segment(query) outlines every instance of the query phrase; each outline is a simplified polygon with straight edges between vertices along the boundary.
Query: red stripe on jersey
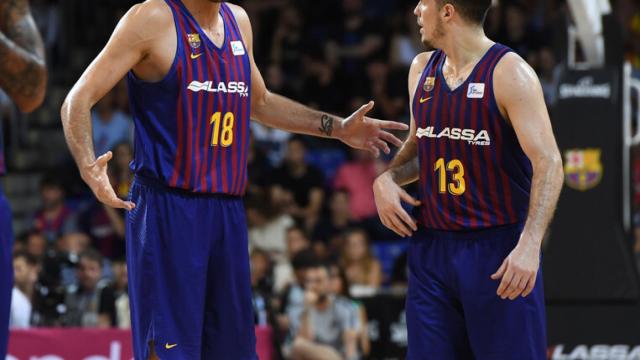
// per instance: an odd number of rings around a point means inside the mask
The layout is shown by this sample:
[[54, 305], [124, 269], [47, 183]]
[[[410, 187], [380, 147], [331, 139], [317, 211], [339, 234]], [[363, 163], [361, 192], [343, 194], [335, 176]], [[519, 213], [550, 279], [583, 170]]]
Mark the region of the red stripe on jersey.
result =
[[[172, 177], [170, 181], [170, 186], [177, 187], [180, 170], [182, 166], [182, 162], [183, 154], [182, 156], [184, 139], [183, 138], [183, 113], [182, 111], [183, 95], [181, 91], [178, 91], [177, 108], [177, 133], [178, 137], [176, 153]], [[179, 77], [182, 73], [182, 64], [180, 61], [177, 66], [177, 71]]]
[[[200, 177], [201, 161], [201, 154], [203, 147], [200, 143], [201, 135], [201, 126], [203, 121], [202, 106], [204, 94], [205, 93], [201, 91], [197, 93], [197, 116], [196, 120], [197, 124], [196, 128], [195, 145], [195, 171], [194, 175], [193, 188], [197, 188], [198, 185], [197, 182]], [[197, 67], [196, 72], [198, 76], [197, 80], [204, 80], [209, 78], [205, 76], [202, 65], [202, 61], [198, 58], [195, 62]], [[209, 54], [206, 53], [202, 56], [206, 56]], [[204, 151], [206, 154], [206, 147]]]

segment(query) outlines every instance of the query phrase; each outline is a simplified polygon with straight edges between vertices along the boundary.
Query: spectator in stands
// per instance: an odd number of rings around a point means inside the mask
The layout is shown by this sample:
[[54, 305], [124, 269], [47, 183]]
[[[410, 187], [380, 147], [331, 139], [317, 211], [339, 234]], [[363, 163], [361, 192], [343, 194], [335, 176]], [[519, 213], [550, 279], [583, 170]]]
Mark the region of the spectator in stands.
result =
[[250, 265], [252, 290], [252, 297], [254, 308], [255, 325], [266, 326], [271, 317], [267, 299], [270, 299], [272, 294], [273, 272], [273, 266], [268, 254], [260, 250], [255, 250], [251, 253], [250, 260]]
[[272, 199], [277, 206], [282, 206], [286, 213], [304, 224], [307, 230], [312, 229], [318, 220], [324, 199], [324, 176], [318, 169], [306, 163], [305, 159], [306, 151], [306, 147], [301, 137], [295, 137], [289, 138], [284, 164], [274, 172], [272, 186]]
[[249, 194], [258, 195], [258, 193], [268, 193], [269, 179], [272, 172], [272, 167], [270, 166], [263, 149], [257, 148], [253, 135], [253, 130], [250, 137], [249, 149], [247, 155], [247, 172], [249, 184], [246, 189]]
[[307, 270], [305, 280], [304, 310], [301, 315], [299, 329], [292, 347], [291, 358], [295, 360], [300, 359], [321, 359], [325, 360], [358, 359], [357, 342], [359, 319], [354, 315], [353, 306], [350, 300], [338, 295], [334, 295], [331, 290], [330, 271], [329, 267], [323, 264], [319, 264]]
[[38, 259], [42, 259], [47, 249], [48, 241], [42, 233], [37, 230], [31, 230], [26, 236], [25, 251], [30, 255]]
[[385, 59], [370, 62], [367, 67], [367, 74], [370, 86], [371, 96], [376, 104], [374, 111], [373, 116], [386, 119], [399, 119], [405, 112], [408, 100], [404, 94], [406, 93], [406, 72], [403, 68], [401, 71], [394, 71]]
[[131, 327], [130, 320], [130, 308], [129, 299], [127, 291], [128, 287], [127, 266], [125, 260], [118, 259], [112, 263], [113, 281], [112, 286], [114, 290], [116, 319], [115, 326], [121, 329], [127, 329]]
[[322, 218], [315, 227], [312, 233], [312, 237], [314, 242], [314, 248], [320, 256], [325, 257], [331, 254], [339, 253], [342, 243], [342, 239], [341, 235], [350, 228], [358, 225], [358, 223], [352, 219], [352, 213], [350, 209], [350, 196], [348, 191], [343, 189], [337, 189], [332, 193], [329, 203], [329, 212], [328, 216]]
[[360, 150], [352, 150], [351, 154], [352, 159], [339, 167], [333, 185], [335, 189], [343, 189], [349, 192], [349, 206], [353, 220], [360, 221], [372, 218], [377, 218], [377, 212], [373, 194], [373, 183], [378, 175], [384, 170], [385, 164], [374, 157], [371, 153]]
[[65, 299], [66, 311], [63, 322], [65, 326], [86, 327], [96, 327], [106, 328], [114, 326], [115, 312], [115, 297], [113, 289], [108, 287], [106, 281], [101, 281], [102, 273], [102, 256], [96, 251], [91, 249], [84, 252], [80, 255], [77, 273], [78, 284], [68, 287]]
[[378, 288], [382, 282], [382, 270], [380, 262], [373, 255], [369, 246], [369, 238], [366, 232], [361, 229], [354, 229], [347, 232], [345, 238], [345, 242], [341, 256], [340, 263], [341, 267], [345, 270], [349, 283], [353, 286], [357, 285], [374, 288]]
[[269, 193], [255, 193], [245, 197], [245, 202], [249, 232], [248, 236], [249, 240], [249, 245], [251, 249], [258, 249], [267, 252], [273, 261], [278, 262], [283, 262], [286, 258], [286, 230], [294, 224], [294, 220], [288, 215], [283, 213], [273, 206]]
[[28, 328], [31, 324], [32, 308], [33, 299], [35, 295], [35, 287], [38, 277], [39, 266], [37, 258], [25, 252], [19, 252], [14, 254], [13, 258], [14, 276], [14, 287], [12, 293], [10, 316], [10, 327], [17, 328]]
[[277, 293], [281, 292], [286, 286], [295, 281], [293, 268], [291, 263], [293, 258], [297, 253], [310, 247], [310, 242], [306, 234], [302, 228], [294, 225], [288, 228], [286, 233], [287, 251], [287, 261], [283, 261], [276, 264], [274, 268], [274, 291]]
[[35, 213], [33, 223], [33, 228], [44, 235], [44, 236], [50, 243], [54, 242], [57, 238], [76, 229], [76, 215], [72, 209], [65, 204], [65, 191], [62, 184], [59, 179], [52, 174], [48, 174], [43, 177], [40, 186], [40, 191], [42, 208]]
[[95, 153], [99, 156], [113, 149], [115, 145], [121, 142], [131, 142], [133, 131], [133, 123], [129, 117], [119, 110], [116, 106], [113, 89], [103, 97], [96, 105], [92, 113], [92, 119], [93, 137]]
[[285, 287], [274, 307], [279, 309], [277, 319], [277, 332], [278, 342], [282, 344], [282, 351], [285, 355], [289, 355], [291, 351], [291, 346], [297, 334], [300, 323], [300, 319], [304, 308], [304, 283], [307, 270], [315, 266], [319, 262], [316, 256], [312, 249], [305, 249], [299, 251], [293, 256], [291, 261], [294, 273], [294, 281]]
[[130, 188], [133, 182], [133, 173], [130, 169], [130, 164], [133, 159], [133, 148], [129, 142], [120, 142], [113, 147], [113, 158], [108, 169], [108, 174], [112, 185], [116, 193], [116, 195], [123, 199], [127, 199]]
[[364, 358], [370, 354], [370, 341], [368, 333], [367, 322], [368, 324], [366, 309], [362, 303], [354, 300], [349, 291], [350, 285], [343, 268], [342, 270], [337, 264], [331, 264], [330, 269], [331, 288], [332, 294], [351, 300], [352, 304], [353, 318], [359, 318], [357, 331], [358, 343], [358, 349]]

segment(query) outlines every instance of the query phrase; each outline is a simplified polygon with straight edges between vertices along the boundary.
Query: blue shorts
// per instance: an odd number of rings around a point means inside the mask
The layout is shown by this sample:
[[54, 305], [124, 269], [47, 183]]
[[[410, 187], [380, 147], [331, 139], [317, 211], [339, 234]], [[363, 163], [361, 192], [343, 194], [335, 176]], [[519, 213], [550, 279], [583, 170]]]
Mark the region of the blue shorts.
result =
[[149, 179], [136, 176], [129, 198], [137, 207], [128, 213], [126, 223], [128, 278], [135, 359], [146, 360], [149, 355], [149, 343], [153, 341], [156, 353], [161, 359], [256, 359], [254, 323], [250, 279], [246, 217], [241, 197], [195, 194], [168, 188]]
[[13, 283], [13, 266], [12, 257], [13, 243], [12, 220], [11, 213], [9, 205], [0, 187], [0, 359], [4, 359], [7, 352], [9, 332], [8, 333], [11, 298]]
[[409, 268], [409, 284], [406, 307], [406, 314], [408, 330], [408, 359], [465, 360], [469, 359], [486, 360], [546, 360], [546, 326], [542, 277], [539, 271], [533, 292], [525, 298], [519, 297], [515, 300], [503, 300], [495, 294], [500, 282], [490, 278], [517, 244], [523, 225], [517, 224], [470, 232], [453, 232], [419, 229], [410, 241], [408, 262]]

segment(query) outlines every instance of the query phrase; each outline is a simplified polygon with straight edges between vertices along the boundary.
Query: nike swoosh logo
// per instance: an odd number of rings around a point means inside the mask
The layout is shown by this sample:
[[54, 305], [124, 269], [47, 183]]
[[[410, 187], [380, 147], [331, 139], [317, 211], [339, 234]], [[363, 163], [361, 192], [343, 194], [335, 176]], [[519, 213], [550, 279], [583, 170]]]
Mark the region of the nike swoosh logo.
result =
[[196, 59], [200, 57], [203, 53], [195, 54], [191, 53], [191, 59]]
[[173, 348], [177, 346], [177, 344], [170, 344], [166, 343], [165, 346], [166, 349], [168, 350]]
[[422, 104], [430, 100], [432, 97], [429, 97], [425, 99], [421, 98], [420, 98], [419, 102], [420, 100], [420, 104]]

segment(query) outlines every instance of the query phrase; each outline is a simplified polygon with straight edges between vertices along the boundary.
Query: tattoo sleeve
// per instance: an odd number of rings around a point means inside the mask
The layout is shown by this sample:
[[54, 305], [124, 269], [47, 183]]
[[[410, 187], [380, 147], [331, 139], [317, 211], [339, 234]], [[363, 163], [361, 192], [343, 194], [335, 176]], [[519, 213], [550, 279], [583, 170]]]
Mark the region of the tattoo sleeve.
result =
[[0, 27], [0, 66], [0, 86], [18, 105], [23, 110], [31, 110], [40, 104], [44, 95], [47, 74], [45, 65], [43, 44], [34, 21], [30, 14], [28, 0], [5, 0], [0, 7], [1, 20]]
[[415, 136], [409, 135], [410, 137], [404, 144], [392, 161], [387, 171], [389, 172], [394, 182], [400, 185], [405, 185], [413, 182], [418, 179], [419, 169], [419, 165], [417, 149], [417, 144], [415, 140]]

